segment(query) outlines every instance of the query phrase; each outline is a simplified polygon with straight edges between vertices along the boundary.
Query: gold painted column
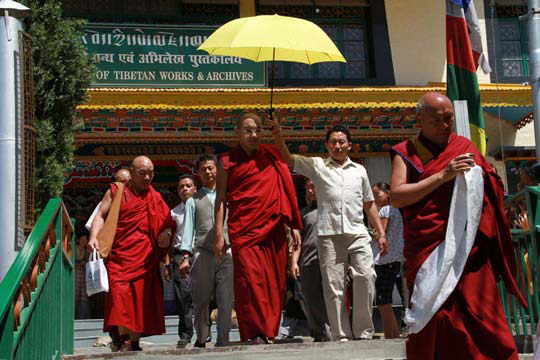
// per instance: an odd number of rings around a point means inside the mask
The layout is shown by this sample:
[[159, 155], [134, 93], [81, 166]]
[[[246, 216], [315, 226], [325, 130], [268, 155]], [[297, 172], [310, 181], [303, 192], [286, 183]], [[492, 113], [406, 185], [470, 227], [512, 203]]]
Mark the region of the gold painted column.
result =
[[255, 0], [239, 0], [239, 7], [240, 17], [246, 17], [255, 16]]

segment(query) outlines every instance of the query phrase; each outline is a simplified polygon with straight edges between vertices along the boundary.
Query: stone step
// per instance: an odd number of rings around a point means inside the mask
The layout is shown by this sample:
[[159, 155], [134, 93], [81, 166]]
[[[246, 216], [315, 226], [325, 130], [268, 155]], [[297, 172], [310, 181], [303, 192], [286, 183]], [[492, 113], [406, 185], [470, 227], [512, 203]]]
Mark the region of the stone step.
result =
[[[103, 326], [103, 319], [89, 319], [87, 320], [75, 320], [74, 328], [75, 348], [85, 348], [93, 346], [98, 337], [107, 336], [102, 330]], [[146, 342], [154, 344], [174, 344], [178, 339], [177, 333], [178, 316], [165, 316], [166, 333], [162, 335], [149, 337], [142, 339]], [[375, 306], [373, 313], [373, 319], [376, 333], [382, 333], [382, 322], [378, 311]], [[231, 329], [230, 338], [231, 342], [240, 340], [238, 329]], [[400, 305], [394, 305], [394, 311], [398, 320], [401, 316], [402, 308]], [[211, 328], [213, 340], [217, 335], [215, 323]]]
[[[92, 347], [98, 338], [101, 337], [108, 336], [108, 334], [103, 332], [103, 319], [90, 319], [88, 320], [76, 320], [74, 326], [74, 344], [75, 348], [87, 348]], [[165, 321], [166, 333], [161, 335], [147, 337], [143, 338], [144, 342], [152, 344], [176, 344], [178, 337], [178, 333], [177, 329], [178, 325], [178, 316], [166, 316]], [[240, 339], [238, 329], [231, 329], [230, 336], [231, 341], [239, 341]], [[216, 340], [217, 334], [217, 330], [214, 323], [211, 328], [212, 338]]]
[[[383, 340], [351, 341], [343, 343], [334, 342], [322, 343], [314, 343], [309, 340], [295, 339], [295, 343], [286, 342], [270, 345], [249, 346], [245, 345], [234, 345], [226, 347], [199, 349], [190, 348], [182, 349], [177, 349], [173, 346], [145, 346], [145, 350], [139, 353], [112, 353], [107, 349], [77, 349], [75, 355], [66, 356], [62, 359], [71, 360], [101, 359], [130, 360], [144, 360], [148, 359], [161, 360], [177, 360], [180, 355], [183, 360], [212, 360], [216, 359], [225, 360], [296, 360], [311, 359], [316, 360], [339, 359], [372, 360], [405, 360], [405, 340]], [[534, 354], [519, 354], [519, 360], [534, 360]]]
[[250, 346], [246, 345], [235, 345], [217, 348], [211, 347], [204, 349], [196, 349], [191, 347], [184, 349], [177, 349], [173, 346], [144, 346], [145, 351], [138, 353], [110, 353], [110, 350], [102, 348], [86, 349], [77, 349], [75, 355], [63, 357], [67, 360], [103, 359], [127, 359], [134, 360], [145, 359], [168, 360], [178, 359], [180, 355], [184, 360], [188, 359], [211, 360], [216, 359], [245, 360], [249, 359], [260, 360], [280, 359], [289, 360], [312, 359], [316, 360], [337, 359], [366, 359], [373, 360], [380, 359], [390, 360], [405, 359], [405, 343], [403, 339], [393, 340], [365, 340], [361, 341], [314, 343], [308, 338], [288, 340], [269, 345]]

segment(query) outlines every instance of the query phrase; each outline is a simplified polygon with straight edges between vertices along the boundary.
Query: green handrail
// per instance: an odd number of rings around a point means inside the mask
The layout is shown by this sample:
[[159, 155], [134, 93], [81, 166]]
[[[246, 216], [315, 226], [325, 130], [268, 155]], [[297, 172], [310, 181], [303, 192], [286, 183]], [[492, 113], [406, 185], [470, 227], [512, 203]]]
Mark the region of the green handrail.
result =
[[18, 255], [0, 285], [0, 355], [0, 359], [59, 359], [65, 354], [73, 354], [74, 300], [74, 268], [73, 264], [74, 238], [73, 226], [66, 209], [61, 199], [55, 198], [50, 200]]
[[517, 268], [517, 284], [528, 305], [528, 310], [521, 306], [514, 296], [507, 292], [501, 281], [499, 285], [504, 311], [511, 329], [515, 335], [520, 336], [535, 335], [536, 327], [540, 319], [540, 296], [539, 292], [540, 268], [539, 248], [540, 234], [540, 186], [527, 188], [505, 199], [505, 206], [514, 228], [511, 231]]

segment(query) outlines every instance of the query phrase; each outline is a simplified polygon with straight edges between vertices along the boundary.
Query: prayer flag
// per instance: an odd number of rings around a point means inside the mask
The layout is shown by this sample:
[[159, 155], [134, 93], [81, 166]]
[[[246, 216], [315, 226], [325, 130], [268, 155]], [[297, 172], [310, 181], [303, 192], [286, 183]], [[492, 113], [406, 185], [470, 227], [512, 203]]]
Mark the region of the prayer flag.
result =
[[446, 0], [446, 34], [447, 56], [447, 95], [452, 100], [467, 100], [468, 111], [471, 134], [471, 140], [484, 156], [486, 151], [486, 141], [484, 120], [476, 71], [480, 65], [485, 73], [491, 72], [487, 59], [483, 55], [480, 29], [477, 14], [472, 0]]

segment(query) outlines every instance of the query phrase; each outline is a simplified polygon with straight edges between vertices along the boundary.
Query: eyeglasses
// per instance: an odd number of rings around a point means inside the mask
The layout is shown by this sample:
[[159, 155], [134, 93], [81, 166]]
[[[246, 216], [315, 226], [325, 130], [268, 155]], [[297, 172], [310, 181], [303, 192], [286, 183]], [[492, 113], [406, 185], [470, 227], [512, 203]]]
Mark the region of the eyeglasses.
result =
[[258, 127], [259, 128], [248, 128], [245, 127], [241, 128], [242, 132], [247, 135], [258, 134], [262, 133], [263, 129]]

